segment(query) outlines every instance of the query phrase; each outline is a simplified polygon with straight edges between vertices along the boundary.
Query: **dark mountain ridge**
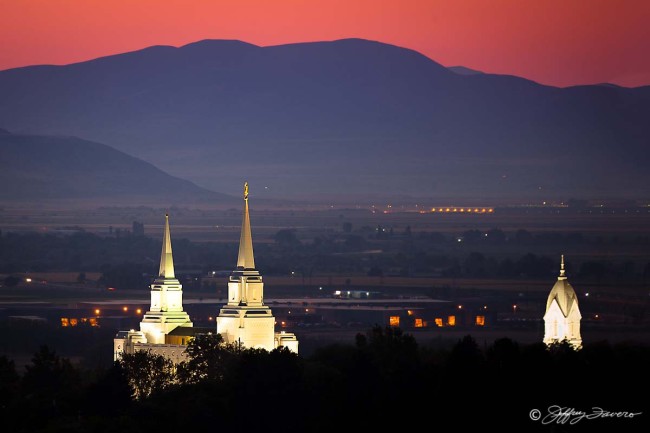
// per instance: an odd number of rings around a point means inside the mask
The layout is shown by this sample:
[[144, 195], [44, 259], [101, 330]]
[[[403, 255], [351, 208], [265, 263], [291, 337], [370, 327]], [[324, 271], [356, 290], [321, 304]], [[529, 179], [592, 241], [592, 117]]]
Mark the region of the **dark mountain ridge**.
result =
[[0, 124], [16, 132], [75, 135], [107, 144], [211, 190], [239, 190], [242, 176], [284, 197], [339, 193], [398, 195], [457, 198], [461, 200], [531, 200], [576, 197], [647, 197], [650, 125], [650, 87], [628, 88], [605, 86], [550, 87], [517, 77], [487, 74], [459, 75], [414, 51], [367, 40], [349, 39], [336, 41], [261, 47], [238, 41], [206, 40], [180, 47], [158, 46], [66, 66], [39, 66], [0, 71]]

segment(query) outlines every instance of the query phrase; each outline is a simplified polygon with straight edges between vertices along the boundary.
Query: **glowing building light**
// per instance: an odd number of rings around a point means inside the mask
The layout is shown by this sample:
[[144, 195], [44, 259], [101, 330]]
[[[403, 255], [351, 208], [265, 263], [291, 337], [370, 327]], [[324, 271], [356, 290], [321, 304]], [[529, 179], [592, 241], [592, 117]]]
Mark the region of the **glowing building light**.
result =
[[456, 322], [456, 316], [452, 315], [451, 314], [448, 318], [447, 322], [448, 326], [455, 326]]
[[63, 317], [59, 320], [61, 320], [61, 326], [64, 327], [68, 327], [69, 325], [69, 319], [67, 318], [63, 318]]
[[95, 309], [95, 314], [98, 315], [99, 315], [101, 311], [99, 310], [101, 309]]
[[30, 283], [32, 282], [32, 278], [25, 278], [25, 282]]
[[78, 325], [78, 319], [76, 318], [71, 318], [70, 321], [70, 326], [72, 326], [73, 327]]
[[476, 326], [484, 326], [485, 324], [485, 316], [481, 315], [477, 315], [475, 321]]
[[136, 311], [137, 314], [141, 314], [142, 311], [139, 307]]
[[399, 327], [400, 323], [400, 317], [398, 316], [390, 316], [389, 319], [389, 325], [392, 327]]
[[414, 327], [416, 328], [420, 328], [424, 327], [424, 323], [423, 319], [419, 318], [416, 318], [414, 322]]
[[443, 327], [443, 323], [442, 318], [435, 318], [434, 321], [435, 325], [439, 327]]
[[128, 311], [128, 307], [126, 306], [124, 306], [123, 309], [124, 312], [127, 312]]
[[413, 311], [411, 310], [407, 310], [407, 314], [410, 316], [413, 315]]

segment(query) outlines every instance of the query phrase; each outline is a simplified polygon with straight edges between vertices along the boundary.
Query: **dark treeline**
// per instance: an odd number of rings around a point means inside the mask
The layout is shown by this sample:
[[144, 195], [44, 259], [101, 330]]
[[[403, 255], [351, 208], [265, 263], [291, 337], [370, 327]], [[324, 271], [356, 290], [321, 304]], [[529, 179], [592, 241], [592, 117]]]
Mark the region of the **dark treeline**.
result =
[[[343, 231], [310, 239], [299, 239], [295, 230], [280, 230], [275, 234], [273, 243], [256, 244], [256, 262], [265, 275], [296, 275], [307, 277], [323, 273], [365, 273], [372, 276], [431, 276], [475, 278], [551, 278], [557, 274], [559, 258], [531, 252], [544, 245], [569, 245], [594, 244], [594, 251], [601, 251], [603, 243], [620, 241], [585, 238], [579, 233], [545, 233], [535, 234], [522, 230], [508, 234], [496, 228], [488, 231], [469, 230], [457, 236], [444, 235], [439, 233], [412, 233], [409, 227], [397, 231], [380, 227], [373, 229], [367, 227], [354, 231], [344, 224]], [[11, 274], [30, 272], [59, 271], [80, 272], [79, 282], [84, 281], [85, 272], [102, 272], [101, 285], [128, 289], [146, 287], [158, 267], [160, 241], [141, 235], [126, 234], [104, 237], [82, 231], [68, 236], [33, 233], [3, 233], [0, 237], [0, 273]], [[187, 269], [204, 274], [210, 271], [231, 269], [236, 258], [237, 244], [192, 242], [185, 239], [174, 239], [174, 258], [177, 269]], [[595, 280], [605, 280], [612, 278], [634, 280], [650, 278], [650, 266], [646, 256], [640, 255], [636, 259], [604, 260], [595, 254], [575, 263], [568, 257], [567, 265], [572, 276]], [[647, 237], [627, 240], [631, 245], [644, 245], [648, 243]], [[203, 286], [184, 281], [187, 290], [194, 290]], [[10, 275], [5, 285], [16, 284], [19, 280]], [[500, 245], [498, 256], [495, 252], [494, 245]]]
[[[21, 376], [7, 357], [0, 357], [0, 412], [6, 432], [64, 432], [237, 431], [329, 432], [334, 431], [409, 431], [423, 428], [495, 428], [499, 431], [643, 431], [647, 424], [647, 399], [634, 397], [633, 387], [643, 391], [648, 387], [647, 365], [650, 360], [650, 348], [631, 344], [592, 343], [577, 351], [562, 342], [549, 348], [542, 343], [522, 346], [506, 337], [482, 348], [469, 334], [451, 346], [419, 345], [413, 337], [395, 328], [376, 328], [357, 336], [355, 344], [323, 346], [307, 359], [285, 350], [248, 350], [223, 344], [216, 336], [200, 336], [188, 346], [189, 360], [175, 368], [164, 358], [144, 352], [129, 355], [106, 371], [82, 371], [43, 346]], [[571, 426], [557, 420], [547, 426], [529, 418], [533, 408], [545, 413], [554, 405], [590, 412], [595, 406], [609, 412], [619, 411], [643, 413], [632, 418], [585, 419]]]

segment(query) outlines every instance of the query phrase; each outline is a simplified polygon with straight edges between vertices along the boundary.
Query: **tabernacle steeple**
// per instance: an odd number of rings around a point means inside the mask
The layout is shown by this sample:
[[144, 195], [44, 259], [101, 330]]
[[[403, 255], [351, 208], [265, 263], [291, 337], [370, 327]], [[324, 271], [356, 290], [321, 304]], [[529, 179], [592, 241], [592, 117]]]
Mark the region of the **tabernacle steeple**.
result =
[[159, 272], [159, 277], [165, 279], [175, 279], [170, 233], [169, 224], [169, 215], [165, 213], [165, 222], [163, 239]]
[[580, 333], [580, 327], [581, 315], [578, 304], [578, 298], [573, 288], [567, 279], [565, 271], [564, 257], [562, 254], [559, 276], [547, 299], [546, 310], [544, 317], [545, 325], [544, 343], [549, 344], [566, 340], [576, 348], [581, 347], [582, 341]]
[[241, 231], [240, 238], [239, 251], [237, 265], [237, 270], [254, 270], [255, 268], [252, 240], [250, 221], [248, 201], [248, 185], [247, 181], [244, 185], [244, 210]]

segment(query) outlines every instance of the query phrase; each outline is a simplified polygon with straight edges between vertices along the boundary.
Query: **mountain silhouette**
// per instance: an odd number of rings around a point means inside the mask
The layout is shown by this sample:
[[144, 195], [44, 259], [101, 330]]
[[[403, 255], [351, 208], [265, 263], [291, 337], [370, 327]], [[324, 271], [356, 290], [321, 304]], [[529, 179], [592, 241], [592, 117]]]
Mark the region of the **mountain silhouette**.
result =
[[98, 205], [160, 205], [164, 206], [198, 204], [226, 205], [236, 203], [234, 197], [205, 190], [188, 181], [172, 177], [150, 164], [102, 144], [71, 137], [20, 135], [6, 133], [0, 135], [0, 185], [0, 201], [53, 204], [77, 202]]
[[265, 47], [229, 40], [206, 40], [179, 47], [159, 46], [64, 66], [36, 66], [0, 71], [0, 124], [12, 131], [31, 134], [72, 135], [107, 144], [208, 189], [218, 191], [239, 191], [242, 177], [283, 197], [316, 197], [322, 195], [413, 196], [459, 201], [490, 200], [537, 202], [557, 198], [648, 197], [650, 153], [647, 149], [650, 126], [650, 87], [628, 88], [601, 85], [558, 88], [507, 75], [457, 73], [412, 50], [357, 38], [329, 42], [302, 43]]

